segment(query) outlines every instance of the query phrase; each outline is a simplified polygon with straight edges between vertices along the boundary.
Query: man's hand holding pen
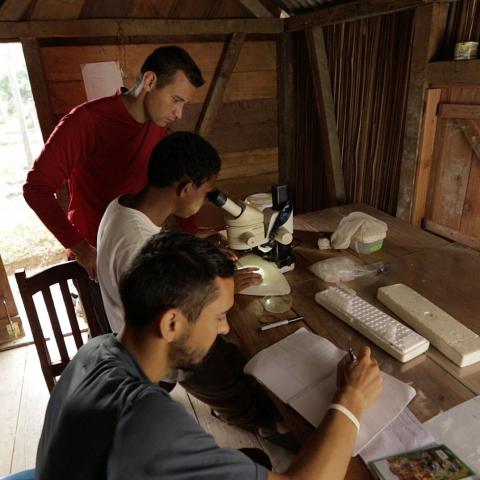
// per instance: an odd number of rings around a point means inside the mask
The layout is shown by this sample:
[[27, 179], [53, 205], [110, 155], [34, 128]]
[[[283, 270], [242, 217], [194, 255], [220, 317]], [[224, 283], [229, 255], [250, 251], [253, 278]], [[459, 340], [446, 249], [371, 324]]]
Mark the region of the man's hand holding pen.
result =
[[352, 360], [353, 351], [345, 356], [339, 363], [337, 369], [337, 381], [338, 393], [335, 402], [343, 404], [347, 408], [357, 417], [376, 400], [383, 390], [383, 382], [377, 362], [372, 356], [369, 347], [362, 347], [356, 360]]

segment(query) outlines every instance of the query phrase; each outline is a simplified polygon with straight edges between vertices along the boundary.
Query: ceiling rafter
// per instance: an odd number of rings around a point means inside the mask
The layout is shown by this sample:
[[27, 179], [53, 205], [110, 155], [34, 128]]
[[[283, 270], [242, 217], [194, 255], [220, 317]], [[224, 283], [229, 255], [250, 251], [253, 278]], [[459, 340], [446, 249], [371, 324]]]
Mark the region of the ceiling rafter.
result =
[[261, 0], [237, 0], [237, 2], [243, 6], [247, 10], [257, 18], [269, 18], [274, 17], [270, 10], [265, 7]]
[[84, 2], [79, 17], [83, 19], [90, 18], [127, 18], [133, 6], [134, 0], [120, 0], [108, 1], [104, 0], [100, 2], [97, 0], [84, 0]]
[[0, 7], [0, 21], [18, 21], [24, 18], [25, 13], [27, 12], [32, 1], [33, 0], [5, 0]]

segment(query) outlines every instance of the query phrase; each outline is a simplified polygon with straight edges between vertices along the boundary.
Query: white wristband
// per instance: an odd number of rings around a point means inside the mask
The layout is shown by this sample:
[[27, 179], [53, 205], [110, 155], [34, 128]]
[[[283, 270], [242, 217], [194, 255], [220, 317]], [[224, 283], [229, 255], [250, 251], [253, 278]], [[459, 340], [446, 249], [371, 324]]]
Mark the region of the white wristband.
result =
[[344, 406], [340, 404], [336, 403], [332, 403], [334, 404], [330, 404], [327, 410], [333, 409], [339, 411], [349, 418], [349, 419], [355, 426], [358, 432], [360, 428], [360, 423], [356, 416], [348, 409]]

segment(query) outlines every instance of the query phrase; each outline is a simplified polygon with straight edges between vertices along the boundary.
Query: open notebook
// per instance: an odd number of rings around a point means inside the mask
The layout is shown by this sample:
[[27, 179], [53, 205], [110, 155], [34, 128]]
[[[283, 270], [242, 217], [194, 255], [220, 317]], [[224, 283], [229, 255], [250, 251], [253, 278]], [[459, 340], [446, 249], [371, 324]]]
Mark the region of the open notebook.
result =
[[[247, 364], [244, 369], [245, 373], [253, 376], [284, 402], [291, 406], [314, 426], [319, 426], [336, 391], [336, 372], [337, 364], [346, 353], [338, 348], [328, 340], [302, 328], [294, 333], [256, 354]], [[408, 385], [383, 372], [384, 388], [382, 395], [363, 415], [354, 450], [354, 456], [400, 414], [415, 395], [415, 390]]]

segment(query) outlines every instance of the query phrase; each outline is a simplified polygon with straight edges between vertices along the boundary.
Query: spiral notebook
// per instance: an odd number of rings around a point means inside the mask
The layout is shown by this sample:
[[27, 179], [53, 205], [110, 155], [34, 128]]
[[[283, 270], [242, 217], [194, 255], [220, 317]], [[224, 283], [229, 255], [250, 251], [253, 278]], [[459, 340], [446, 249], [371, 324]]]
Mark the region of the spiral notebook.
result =
[[[320, 424], [336, 391], [336, 366], [346, 352], [337, 348], [332, 342], [302, 328], [294, 333], [256, 354], [245, 366], [244, 372], [253, 376], [281, 400], [289, 405], [315, 427]], [[384, 392], [369, 409], [364, 412], [354, 450], [354, 456], [399, 415], [417, 393], [412, 387], [383, 372]]]

